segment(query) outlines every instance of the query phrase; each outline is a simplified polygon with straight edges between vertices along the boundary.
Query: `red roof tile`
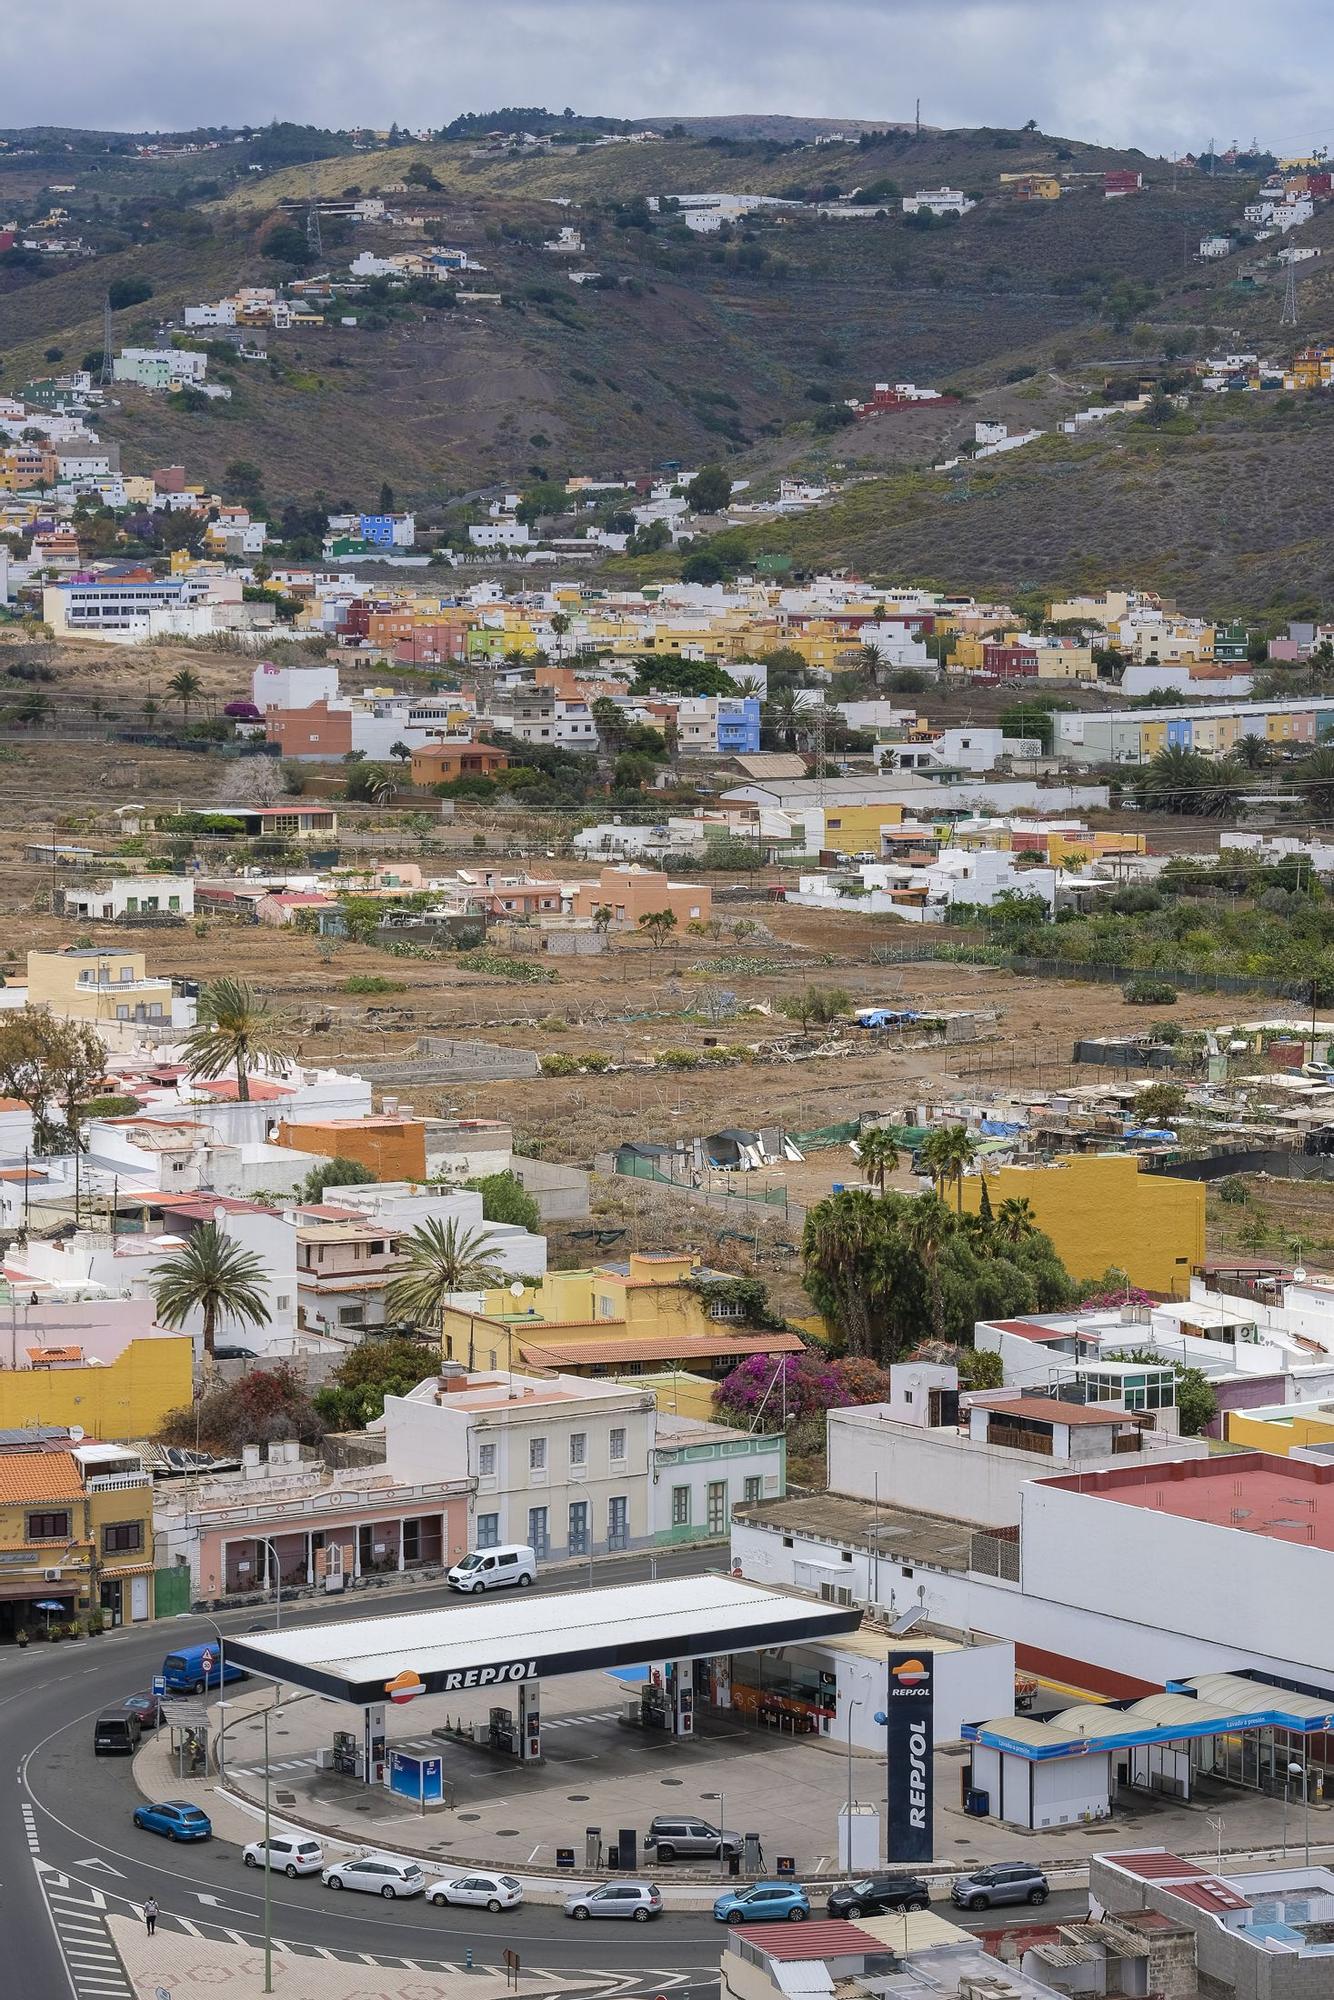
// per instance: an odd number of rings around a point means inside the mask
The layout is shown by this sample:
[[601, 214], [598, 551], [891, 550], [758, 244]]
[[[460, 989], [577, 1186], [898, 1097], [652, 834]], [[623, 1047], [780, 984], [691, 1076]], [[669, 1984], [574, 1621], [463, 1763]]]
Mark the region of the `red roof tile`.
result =
[[771, 1923], [739, 1927], [733, 1934], [774, 1959], [788, 1962], [886, 1953], [888, 1947], [871, 1933], [849, 1921], [831, 1919], [808, 1921], [798, 1927]]

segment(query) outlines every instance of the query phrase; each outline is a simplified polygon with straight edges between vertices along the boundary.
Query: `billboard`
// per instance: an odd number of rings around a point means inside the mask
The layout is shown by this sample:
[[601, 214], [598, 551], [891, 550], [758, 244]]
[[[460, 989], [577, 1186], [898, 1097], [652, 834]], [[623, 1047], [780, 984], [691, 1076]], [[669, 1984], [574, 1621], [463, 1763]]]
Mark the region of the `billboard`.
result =
[[887, 1862], [923, 1864], [933, 1860], [932, 1797], [933, 1707], [933, 1659], [930, 1652], [891, 1652], [887, 1658], [887, 1687], [885, 1716], [887, 1761]]

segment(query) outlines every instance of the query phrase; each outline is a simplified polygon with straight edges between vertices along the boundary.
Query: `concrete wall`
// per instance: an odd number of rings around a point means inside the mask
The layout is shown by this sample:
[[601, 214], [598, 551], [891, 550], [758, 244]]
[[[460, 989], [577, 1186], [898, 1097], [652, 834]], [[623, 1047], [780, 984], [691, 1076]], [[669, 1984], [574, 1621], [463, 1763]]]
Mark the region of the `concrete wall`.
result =
[[[1049, 1166], [1000, 1168], [986, 1177], [993, 1210], [1010, 1197], [1028, 1199], [1038, 1227], [1048, 1233], [1065, 1268], [1078, 1278], [1097, 1276], [1113, 1265], [1125, 1271], [1133, 1284], [1167, 1296], [1186, 1296], [1192, 1270], [1204, 1261], [1204, 1186], [1163, 1176], [1141, 1176], [1133, 1156], [1090, 1154], [1062, 1158]], [[975, 1213], [981, 1200], [982, 1177], [970, 1174], [962, 1183], [963, 1208]]]

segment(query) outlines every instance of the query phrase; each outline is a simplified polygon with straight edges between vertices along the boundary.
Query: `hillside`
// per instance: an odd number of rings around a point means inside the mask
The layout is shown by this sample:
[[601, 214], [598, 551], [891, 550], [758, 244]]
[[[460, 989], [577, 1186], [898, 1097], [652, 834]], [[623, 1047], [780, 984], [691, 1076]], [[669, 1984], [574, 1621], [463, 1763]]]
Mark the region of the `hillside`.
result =
[[[1313, 523], [1331, 500], [1324, 413], [1310, 397], [1285, 417], [1266, 404], [1200, 411], [1166, 437], [1122, 423], [1092, 440], [1054, 439], [949, 480], [928, 469], [970, 436], [977, 415], [1044, 429], [1101, 395], [1105, 375], [1159, 368], [1164, 342], [1195, 352], [1214, 342], [1275, 348], [1282, 275], [1246, 253], [1203, 267], [1191, 255], [1200, 236], [1236, 222], [1256, 183], [1027, 132], [873, 132], [860, 143], [800, 145], [782, 122], [739, 118], [659, 139], [509, 153], [464, 140], [324, 159], [257, 173], [220, 152], [183, 180], [180, 162], [97, 160], [79, 166], [70, 214], [103, 254], [47, 273], [0, 268], [0, 359], [6, 388], [100, 347], [102, 297], [116, 277], [147, 278], [154, 298], [115, 315], [117, 343], [144, 339], [187, 302], [290, 273], [262, 251], [283, 201], [363, 192], [421, 173], [391, 205], [424, 218], [420, 229], [335, 225], [325, 235], [331, 270], [362, 248], [388, 253], [438, 241], [468, 250], [504, 303], [439, 309], [381, 298], [358, 323], [270, 336], [268, 364], [210, 364], [234, 398], [200, 413], [130, 390], [102, 422], [131, 467], [178, 460], [214, 482], [237, 457], [260, 464], [271, 499], [370, 500], [383, 478], [419, 509], [478, 486], [576, 470], [606, 474], [725, 456], [761, 490], [782, 470], [839, 467], [867, 481], [818, 514], [782, 524], [763, 539], [802, 561], [851, 562], [980, 586], [1105, 571], [1173, 588], [1316, 591], [1325, 580]], [[641, 196], [720, 192], [835, 196], [863, 188], [884, 206], [876, 219], [823, 216], [813, 205], [760, 212], [714, 237], [645, 211]], [[815, 412], [888, 377], [959, 389], [963, 402], [821, 436]], [[1302, 233], [1325, 257], [1302, 267], [1302, 335], [1318, 334], [1334, 320], [1334, 213], [1326, 208]], [[946, 183], [980, 198], [963, 220], [920, 229], [901, 214], [897, 191]], [[577, 287], [541, 241], [562, 222], [575, 222], [605, 288]], [[999, 176], [1052, 168], [1089, 178], [1058, 202], [1014, 202]], [[0, 156], [0, 201], [38, 198], [31, 163]], [[1143, 172], [1145, 189], [1122, 201], [1101, 198], [1100, 172], [1120, 165]]]

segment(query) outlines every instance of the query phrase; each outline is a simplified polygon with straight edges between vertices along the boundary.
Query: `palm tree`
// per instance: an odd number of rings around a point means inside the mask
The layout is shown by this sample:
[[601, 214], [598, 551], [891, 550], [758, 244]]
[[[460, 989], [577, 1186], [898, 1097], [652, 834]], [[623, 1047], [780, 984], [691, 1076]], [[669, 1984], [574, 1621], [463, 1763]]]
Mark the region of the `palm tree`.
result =
[[1270, 746], [1264, 737], [1253, 734], [1247, 734], [1241, 738], [1232, 753], [1238, 762], [1248, 770], [1253, 771], [1266, 768], [1271, 760]]
[[943, 1298], [940, 1284], [939, 1263], [940, 1253], [956, 1225], [948, 1209], [939, 1196], [922, 1194], [910, 1202], [903, 1224], [903, 1238], [905, 1246], [921, 1265], [925, 1274], [930, 1298], [933, 1328], [937, 1338], [943, 1338]]
[[1012, 1197], [1001, 1202], [996, 1221], [997, 1231], [1003, 1240], [1010, 1244], [1016, 1244], [1035, 1233], [1037, 1226], [1036, 1216], [1029, 1200], [1025, 1197]]
[[199, 996], [196, 1027], [183, 1039], [187, 1072], [192, 1079], [215, 1080], [230, 1068], [236, 1071], [238, 1101], [249, 1102], [249, 1072], [261, 1061], [284, 1073], [291, 1061], [291, 1036], [247, 982], [223, 977], [204, 989]]
[[964, 1125], [937, 1128], [928, 1134], [922, 1145], [920, 1154], [922, 1165], [934, 1183], [938, 1194], [950, 1183], [954, 1184], [956, 1195], [956, 1211], [962, 1214], [962, 1182], [966, 1170], [976, 1155], [976, 1143]]
[[886, 1128], [872, 1127], [860, 1133], [857, 1144], [864, 1179], [883, 1196], [887, 1176], [898, 1167], [900, 1155], [892, 1135]]
[[184, 715], [188, 715], [192, 704], [202, 691], [202, 683], [198, 675], [191, 669], [187, 667], [178, 671], [167, 683], [167, 691], [180, 702]]
[[780, 740], [784, 748], [794, 751], [798, 748], [806, 727], [804, 720], [808, 705], [803, 703], [801, 697], [802, 691], [792, 687], [781, 687], [770, 695], [764, 713], [765, 724]]
[[764, 683], [757, 677], [749, 675], [740, 678], [735, 681], [736, 694], [744, 698], [749, 697], [763, 700], [765, 693]]
[[[417, 1324], [435, 1319], [443, 1339], [443, 1313], [450, 1296], [463, 1291], [484, 1290], [500, 1283], [505, 1275], [490, 1253], [495, 1240], [483, 1232], [461, 1229], [454, 1220], [443, 1223], [434, 1218], [425, 1221], [398, 1245], [407, 1254], [408, 1266], [386, 1291], [386, 1308], [390, 1318], [404, 1318]], [[474, 1359], [470, 1338], [469, 1368]]]
[[1325, 745], [1316, 749], [1303, 762], [1299, 769], [1297, 783], [1306, 800], [1308, 814], [1314, 820], [1327, 821], [1334, 816], [1334, 747]]
[[162, 1325], [179, 1330], [196, 1310], [202, 1312], [205, 1368], [212, 1370], [218, 1320], [229, 1319], [253, 1326], [267, 1325], [272, 1316], [265, 1292], [267, 1274], [260, 1258], [232, 1241], [215, 1223], [210, 1222], [193, 1231], [182, 1248], [158, 1268], [153, 1281], [156, 1317]]

